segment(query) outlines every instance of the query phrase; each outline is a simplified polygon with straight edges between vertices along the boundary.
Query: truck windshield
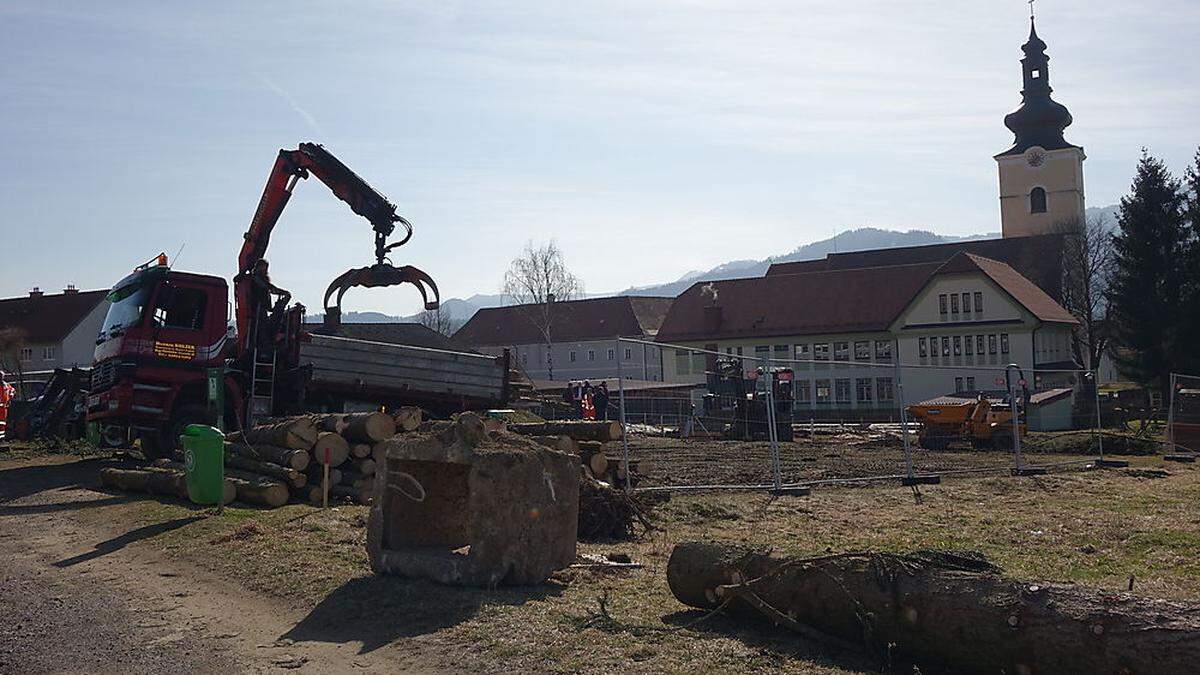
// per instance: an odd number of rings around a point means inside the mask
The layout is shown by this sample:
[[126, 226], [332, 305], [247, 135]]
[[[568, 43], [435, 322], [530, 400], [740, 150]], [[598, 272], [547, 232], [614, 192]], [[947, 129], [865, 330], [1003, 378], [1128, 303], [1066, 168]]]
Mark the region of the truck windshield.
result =
[[149, 294], [149, 285], [134, 283], [115, 289], [107, 295], [107, 300], [111, 303], [105, 318], [100, 334], [101, 339], [114, 337], [129, 327], [139, 322], [142, 316]]

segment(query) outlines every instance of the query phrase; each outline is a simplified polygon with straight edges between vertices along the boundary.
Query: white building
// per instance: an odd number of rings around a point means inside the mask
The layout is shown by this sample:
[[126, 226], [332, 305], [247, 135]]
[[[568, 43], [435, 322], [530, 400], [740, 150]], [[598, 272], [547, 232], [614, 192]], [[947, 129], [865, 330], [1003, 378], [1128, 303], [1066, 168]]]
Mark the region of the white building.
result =
[[617, 337], [652, 341], [671, 303], [672, 298], [620, 296], [593, 299], [553, 302], [548, 308], [544, 305], [519, 305], [480, 309], [452, 338], [455, 344], [493, 354], [509, 350], [515, 366], [519, 367], [529, 379], [543, 381], [594, 380], [617, 377], [619, 364], [622, 375], [634, 380], [663, 381], [662, 351], [656, 346], [633, 343], [618, 343]]
[[664, 344], [664, 371], [667, 382], [703, 382], [713, 358], [665, 344], [745, 355], [750, 368], [758, 358], [793, 359], [795, 408], [820, 415], [851, 411], [865, 415], [886, 414], [899, 408], [902, 382], [904, 402], [910, 403], [952, 392], [994, 390], [1006, 364], [1018, 364], [1032, 390], [1071, 383], [1072, 374], [1042, 371], [1075, 368], [1070, 356], [1070, 339], [1076, 320], [1043, 290], [1005, 263], [959, 250], [947, 261], [805, 272], [697, 284], [677, 298], [658, 333], [658, 341]]
[[95, 343], [108, 306], [105, 300], [108, 290], [81, 291], [69, 285], [61, 294], [46, 294], [36, 287], [25, 296], [0, 300], [0, 330], [17, 338], [12, 353], [0, 354], [0, 368], [10, 373], [10, 381], [17, 381], [18, 374], [79, 366], [90, 366], [94, 355]]

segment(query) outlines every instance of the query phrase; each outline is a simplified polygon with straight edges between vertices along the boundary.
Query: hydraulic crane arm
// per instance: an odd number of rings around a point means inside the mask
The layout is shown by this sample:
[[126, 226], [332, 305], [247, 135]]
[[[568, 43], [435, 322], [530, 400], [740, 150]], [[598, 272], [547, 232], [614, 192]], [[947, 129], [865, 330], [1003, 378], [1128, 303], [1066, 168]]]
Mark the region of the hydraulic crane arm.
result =
[[[330, 288], [340, 288], [338, 302], [346, 289], [354, 285], [383, 286], [407, 282], [417, 285], [428, 309], [438, 307], [438, 288], [428, 274], [410, 266], [396, 268], [385, 262], [388, 252], [410, 240], [413, 232], [411, 224], [397, 213], [395, 206], [319, 144], [302, 142], [297, 150], [281, 150], [274, 165], [249, 228], [245, 234], [238, 260], [239, 275], [235, 280], [239, 345], [245, 349], [252, 319], [262, 308], [255, 307], [250, 290], [250, 275], [256, 263], [265, 257], [271, 235], [298, 181], [311, 175], [315, 176], [355, 213], [370, 221], [375, 234], [375, 264], [369, 267], [352, 270], [340, 276]], [[388, 244], [387, 239], [395, 230], [398, 223], [406, 232], [400, 240]], [[428, 284], [435, 298], [430, 300], [423, 284]]]

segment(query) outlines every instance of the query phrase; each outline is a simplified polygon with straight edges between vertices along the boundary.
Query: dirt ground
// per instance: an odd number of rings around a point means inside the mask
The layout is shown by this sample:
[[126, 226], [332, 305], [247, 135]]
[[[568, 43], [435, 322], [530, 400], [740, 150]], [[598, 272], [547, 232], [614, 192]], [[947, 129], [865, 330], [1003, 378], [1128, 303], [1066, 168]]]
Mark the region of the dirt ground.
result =
[[[894, 485], [818, 488], [808, 497], [771, 497], [762, 493], [680, 493], [654, 509], [659, 529], [633, 542], [581, 545], [581, 552], [629, 554], [646, 568], [618, 573], [570, 569], [543, 586], [486, 590], [453, 588], [370, 574], [363, 545], [366, 508], [345, 506], [323, 512], [300, 504], [273, 510], [228, 508], [220, 515], [184, 503], [99, 491], [95, 475], [111, 458], [59, 455], [0, 461], [0, 554], [7, 562], [0, 591], [0, 672], [462, 672], [763, 672], [854, 673], [881, 672], [882, 660], [871, 654], [833, 653], [769, 625], [705, 615], [678, 604], [665, 585], [665, 566], [674, 542], [700, 538], [741, 541], [801, 553], [863, 549], [964, 548], [980, 550], [1014, 576], [1124, 589], [1133, 575], [1136, 591], [1154, 596], [1200, 598], [1200, 519], [1194, 506], [1200, 494], [1200, 472], [1191, 465], [1164, 464], [1156, 457], [1136, 457], [1130, 470], [1068, 470], [1041, 477], [960, 477], [914, 491]], [[729, 445], [730, 456], [755, 457], [755, 449]]]

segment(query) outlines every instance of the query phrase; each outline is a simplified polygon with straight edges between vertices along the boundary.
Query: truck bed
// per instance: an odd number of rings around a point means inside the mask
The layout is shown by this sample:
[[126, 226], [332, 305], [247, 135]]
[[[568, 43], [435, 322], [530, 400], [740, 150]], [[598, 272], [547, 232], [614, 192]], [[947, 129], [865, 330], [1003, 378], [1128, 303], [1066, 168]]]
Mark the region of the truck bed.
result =
[[332, 336], [312, 334], [311, 341], [300, 344], [300, 363], [311, 366], [310, 388], [320, 391], [334, 391], [349, 395], [359, 395], [367, 399], [400, 400], [419, 405], [449, 405], [459, 407], [498, 407], [506, 403], [508, 360], [504, 357], [377, 342]]

